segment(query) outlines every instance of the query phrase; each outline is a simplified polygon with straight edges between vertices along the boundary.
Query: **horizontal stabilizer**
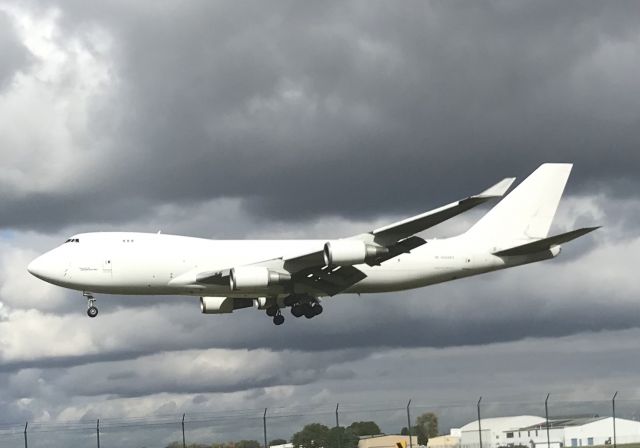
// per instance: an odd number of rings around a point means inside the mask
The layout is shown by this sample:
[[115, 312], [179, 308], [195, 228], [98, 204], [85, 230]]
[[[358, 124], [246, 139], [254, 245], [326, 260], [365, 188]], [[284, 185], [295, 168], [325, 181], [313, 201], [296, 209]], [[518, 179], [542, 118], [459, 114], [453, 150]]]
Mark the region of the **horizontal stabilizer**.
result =
[[507, 249], [492, 253], [495, 255], [502, 256], [508, 256], [525, 255], [539, 252], [550, 249], [554, 246], [565, 243], [598, 229], [600, 226], [592, 227], [583, 228], [546, 238], [522, 245], [517, 246]]

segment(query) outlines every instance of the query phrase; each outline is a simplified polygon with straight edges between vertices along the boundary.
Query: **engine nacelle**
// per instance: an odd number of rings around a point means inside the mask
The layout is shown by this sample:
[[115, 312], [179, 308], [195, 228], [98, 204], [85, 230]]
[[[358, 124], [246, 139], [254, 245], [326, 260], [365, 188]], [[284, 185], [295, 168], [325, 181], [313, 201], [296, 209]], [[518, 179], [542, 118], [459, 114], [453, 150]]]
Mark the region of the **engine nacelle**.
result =
[[327, 266], [349, 266], [363, 263], [366, 261], [388, 252], [388, 248], [368, 244], [362, 241], [353, 239], [343, 239], [326, 242], [324, 246], [324, 261]]
[[259, 297], [255, 299], [254, 298], [253, 305], [254, 307], [260, 310], [264, 310], [268, 308], [273, 305], [274, 300], [270, 300], [266, 297]]
[[290, 274], [273, 271], [267, 268], [258, 266], [242, 266], [244, 267], [232, 268], [230, 272], [230, 287], [232, 291], [256, 289], [265, 288], [274, 285], [280, 285], [289, 282], [291, 278]]
[[234, 310], [239, 309], [253, 307], [256, 299], [250, 298], [213, 297], [201, 297], [200, 300], [202, 313], [207, 314], [217, 314], [232, 313]]
[[200, 297], [201, 312], [204, 314], [215, 314], [232, 313], [234, 309], [233, 298], [225, 297]]

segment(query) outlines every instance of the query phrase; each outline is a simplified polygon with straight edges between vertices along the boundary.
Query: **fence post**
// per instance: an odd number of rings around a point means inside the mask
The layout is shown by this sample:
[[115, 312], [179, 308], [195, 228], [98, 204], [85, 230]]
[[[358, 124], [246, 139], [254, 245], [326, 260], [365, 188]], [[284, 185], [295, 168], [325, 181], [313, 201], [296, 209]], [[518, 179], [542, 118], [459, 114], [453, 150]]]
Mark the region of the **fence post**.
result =
[[100, 448], [100, 421], [101, 420], [97, 419], [96, 429], [97, 441], [97, 448]]
[[186, 448], [185, 429], [184, 421], [185, 419], [185, 415], [187, 415], [183, 413], [182, 417], [181, 426], [182, 432], [182, 436], [183, 448]]
[[265, 408], [263, 416], [263, 421], [264, 439], [264, 444], [265, 448], [270, 448], [268, 447], [267, 436], [267, 428], [266, 421], [267, 409], [269, 408]]
[[338, 448], [341, 448], [341, 440], [342, 436], [339, 430], [339, 403], [337, 403], [335, 412], [336, 422], [336, 432], [338, 439]]
[[613, 448], [617, 448], [616, 427], [616, 419], [615, 400], [617, 396], [618, 392], [619, 391], [616, 391], [612, 399], [613, 419]]
[[24, 444], [25, 448], [28, 448], [27, 430], [28, 428], [28, 420], [25, 424], [24, 433]]
[[477, 403], [478, 427], [479, 435], [479, 447], [482, 448], [482, 436], [481, 417], [481, 413], [480, 408], [482, 397], [481, 395]]
[[411, 399], [410, 399], [407, 405], [407, 409], [406, 407], [407, 413], [408, 428], [409, 440], [410, 448], [413, 448], [412, 439], [411, 422], [410, 413], [410, 409]]
[[547, 442], [548, 448], [550, 448], [550, 431], [549, 426], [548, 407], [548, 401], [550, 394], [548, 393], [546, 398], [545, 401], [545, 412], [546, 424]]

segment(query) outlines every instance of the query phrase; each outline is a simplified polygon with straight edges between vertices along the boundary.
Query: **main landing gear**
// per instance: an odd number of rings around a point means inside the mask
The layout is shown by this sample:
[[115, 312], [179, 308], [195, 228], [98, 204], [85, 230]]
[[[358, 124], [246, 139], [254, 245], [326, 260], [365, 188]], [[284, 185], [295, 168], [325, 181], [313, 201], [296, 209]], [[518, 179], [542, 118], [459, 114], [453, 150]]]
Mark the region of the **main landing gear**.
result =
[[324, 308], [318, 302], [312, 303], [306, 302], [308, 303], [301, 303], [294, 305], [291, 309], [291, 313], [294, 317], [298, 318], [303, 316], [308, 319], [310, 319], [322, 313]]
[[272, 305], [266, 309], [266, 313], [269, 317], [273, 317], [273, 323], [278, 326], [283, 324], [284, 322], [284, 317], [281, 312], [280, 308], [276, 305]]
[[[317, 298], [310, 296], [295, 296], [294, 295], [287, 297], [284, 301], [284, 306], [291, 306], [291, 314], [297, 318], [304, 316], [305, 318], [310, 319], [317, 316], [323, 312], [323, 308], [320, 304]], [[283, 324], [285, 320], [280, 307], [275, 304], [266, 309], [266, 313], [268, 316], [273, 318], [273, 323], [278, 326]]]
[[95, 306], [96, 300], [92, 294], [87, 292], [83, 292], [83, 296], [87, 299], [87, 304], [88, 306], [87, 311], [87, 315], [91, 318], [95, 318], [98, 314], [98, 308]]

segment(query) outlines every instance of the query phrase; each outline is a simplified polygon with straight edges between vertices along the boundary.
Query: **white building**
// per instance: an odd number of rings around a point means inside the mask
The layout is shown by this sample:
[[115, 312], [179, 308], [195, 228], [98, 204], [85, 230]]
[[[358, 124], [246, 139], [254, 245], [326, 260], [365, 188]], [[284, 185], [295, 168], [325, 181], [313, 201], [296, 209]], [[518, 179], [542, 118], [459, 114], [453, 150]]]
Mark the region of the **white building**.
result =
[[[495, 418], [486, 418], [481, 420], [482, 448], [495, 448], [509, 445], [512, 441], [507, 439], [507, 435], [521, 428], [544, 423], [545, 419], [540, 417], [524, 415], [524, 416], [501, 417]], [[480, 448], [479, 426], [477, 420], [461, 427], [461, 448]]]
[[[576, 447], [611, 444], [613, 439], [613, 417], [605, 417], [555, 418], [550, 420], [548, 440], [545, 418], [535, 416], [517, 416], [513, 417], [490, 418], [482, 420], [482, 448], [515, 447], [540, 448], [553, 448]], [[616, 418], [616, 436], [617, 444], [640, 443], [640, 422], [620, 418]], [[480, 448], [478, 421], [466, 425], [461, 428], [461, 448]]]

